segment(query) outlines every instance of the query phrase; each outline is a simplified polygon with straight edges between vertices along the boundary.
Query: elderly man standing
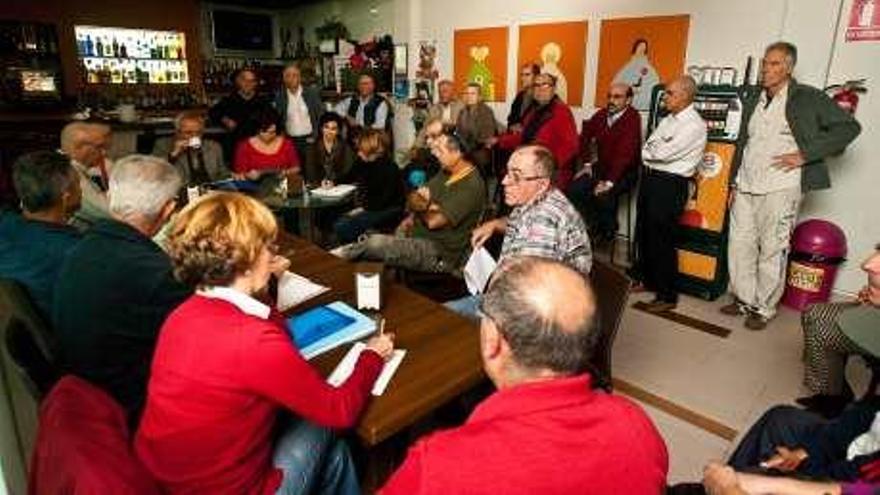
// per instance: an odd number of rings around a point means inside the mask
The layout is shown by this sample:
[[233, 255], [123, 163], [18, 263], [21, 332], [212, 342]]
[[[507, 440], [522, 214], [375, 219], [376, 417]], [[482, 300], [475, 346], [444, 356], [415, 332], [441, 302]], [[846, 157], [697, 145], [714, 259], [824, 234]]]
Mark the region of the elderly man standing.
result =
[[[535, 145], [522, 147], [513, 153], [508, 164], [507, 172], [502, 181], [505, 203], [513, 208], [509, 216], [494, 219], [484, 223], [474, 230], [471, 237], [472, 246], [477, 249], [496, 233], [504, 236], [499, 260], [502, 264], [507, 257], [525, 255], [558, 260], [588, 277], [591, 268], [592, 257], [590, 240], [582, 218], [562, 192], [555, 188], [550, 181], [555, 164], [552, 154], [545, 148]], [[446, 303], [447, 307], [465, 316], [477, 318], [477, 306], [480, 301], [480, 296], [469, 296]]]
[[579, 493], [604, 494], [658, 494], [664, 491], [669, 460], [664, 443], [650, 419], [638, 406], [623, 397], [593, 390], [587, 369], [594, 344], [595, 296], [582, 274], [556, 261], [531, 257], [511, 258], [499, 268], [481, 304], [480, 349], [484, 369], [498, 390], [479, 405], [463, 426], [431, 435], [414, 444], [403, 464], [379, 492], [383, 495], [445, 493], [493, 494]]
[[389, 127], [391, 114], [389, 110], [388, 103], [383, 97], [375, 93], [376, 87], [375, 77], [370, 74], [362, 74], [358, 81], [358, 94], [345, 98], [336, 105], [335, 112], [346, 119], [350, 128], [354, 130], [367, 127], [383, 130]]
[[549, 149], [554, 156], [557, 166], [554, 183], [560, 190], [566, 191], [573, 177], [573, 163], [578, 151], [578, 137], [573, 115], [570, 109], [555, 93], [556, 78], [548, 74], [540, 74], [535, 77], [533, 94], [534, 103], [523, 119], [521, 131], [508, 132], [496, 138], [489, 138], [488, 144], [497, 144], [502, 150], [512, 150], [524, 144], [539, 144]]
[[589, 223], [596, 242], [604, 243], [613, 239], [618, 229], [617, 217], [618, 201], [620, 196], [631, 189], [635, 181], [638, 170], [641, 165], [641, 117], [632, 106], [634, 92], [631, 87], [622, 83], [613, 83], [609, 89], [607, 107], [598, 111], [582, 126], [581, 141], [581, 153], [584, 165], [567, 192], [570, 199]]
[[209, 110], [210, 120], [222, 126], [228, 133], [224, 143], [224, 155], [231, 158], [238, 140], [252, 136], [257, 133], [259, 125], [257, 118], [269, 104], [265, 98], [258, 93], [259, 80], [255, 70], [248, 68], [242, 68], [235, 72], [234, 77], [235, 91], [222, 99]]
[[639, 272], [647, 289], [655, 291], [657, 297], [646, 307], [649, 312], [661, 312], [673, 309], [677, 306], [678, 293], [675, 285], [678, 265], [675, 243], [678, 223], [687, 199], [690, 181], [702, 159], [707, 140], [706, 124], [694, 108], [692, 103], [696, 92], [696, 82], [689, 76], [683, 76], [668, 84], [664, 93], [664, 105], [669, 114], [663, 118], [646, 142], [642, 150], [642, 159], [646, 167], [640, 190], [638, 205], [639, 245]]
[[746, 316], [745, 327], [760, 331], [776, 313], [776, 307], [782, 295], [790, 235], [795, 225], [802, 195], [808, 191], [830, 188], [830, 177], [823, 159], [841, 152], [860, 132], [860, 125], [820, 90], [797, 82], [791, 75], [797, 60], [796, 46], [786, 42], [778, 42], [767, 46], [761, 66], [763, 91], [746, 100], [739, 140], [738, 155], [735, 160], [733, 204], [730, 217], [729, 268], [734, 301], [720, 310], [725, 314]]
[[61, 133], [61, 151], [70, 158], [71, 163], [79, 178], [82, 195], [81, 207], [70, 219], [71, 224], [81, 230], [87, 229], [99, 220], [109, 218], [108, 202], [106, 194], [108, 183], [107, 151], [110, 143], [110, 129], [107, 125], [79, 122], [75, 122], [65, 126]]
[[461, 141], [453, 135], [443, 134], [432, 148], [441, 165], [441, 171], [431, 178], [426, 185], [410, 193], [407, 203], [408, 215], [398, 228], [398, 235], [372, 234], [358, 242], [337, 248], [333, 253], [344, 258], [352, 260], [364, 259], [382, 261], [390, 265], [419, 271], [456, 273], [462, 265], [468, 252], [468, 239], [473, 228], [477, 225], [484, 211], [486, 199], [485, 183], [474, 165], [464, 158]]
[[58, 336], [61, 361], [65, 371], [80, 376], [107, 391], [131, 414], [136, 415], [143, 405], [150, 363], [158, 332], [167, 315], [192, 292], [173, 278], [171, 263], [166, 253], [151, 239], [166, 222], [174, 210], [182, 181], [176, 169], [165, 161], [152, 156], [132, 155], [117, 162], [111, 175], [109, 194], [112, 218], [98, 222], [70, 252], [60, 272], [54, 293], [53, 326]]
[[276, 92], [273, 104], [282, 119], [281, 126], [287, 135], [292, 138], [301, 162], [305, 162], [310, 143], [313, 143], [320, 131], [319, 120], [324, 111], [318, 91], [314, 88], [303, 86], [302, 81], [301, 70], [298, 64], [292, 63], [285, 67], [283, 73], [283, 88]]
[[459, 113], [465, 105], [455, 97], [455, 90], [454, 83], [449, 80], [442, 80], [438, 82], [438, 102], [430, 107], [428, 113], [428, 120], [439, 118], [445, 126], [455, 126], [457, 122]]
[[175, 135], [158, 139], [154, 146], [152, 155], [165, 159], [177, 168], [187, 186], [194, 186], [227, 178], [231, 175], [224, 162], [222, 147], [217, 142], [203, 138], [205, 123], [204, 118], [201, 113], [193, 111], [186, 111], [177, 115], [175, 119]]
[[533, 93], [535, 77], [540, 74], [540, 66], [535, 63], [527, 63], [522, 66], [520, 70], [520, 90], [516, 95], [511, 105], [510, 111], [507, 118], [507, 126], [509, 131], [518, 131], [522, 129], [522, 121], [525, 115], [531, 108], [534, 102]]

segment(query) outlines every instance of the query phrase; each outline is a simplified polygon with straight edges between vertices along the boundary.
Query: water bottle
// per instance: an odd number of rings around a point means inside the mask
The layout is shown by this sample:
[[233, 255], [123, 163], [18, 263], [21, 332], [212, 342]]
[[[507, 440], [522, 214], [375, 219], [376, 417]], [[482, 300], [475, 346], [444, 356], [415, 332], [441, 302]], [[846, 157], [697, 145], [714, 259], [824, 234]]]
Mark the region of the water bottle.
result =
[[303, 205], [308, 206], [310, 202], [310, 192], [308, 187], [304, 184], [303, 185]]

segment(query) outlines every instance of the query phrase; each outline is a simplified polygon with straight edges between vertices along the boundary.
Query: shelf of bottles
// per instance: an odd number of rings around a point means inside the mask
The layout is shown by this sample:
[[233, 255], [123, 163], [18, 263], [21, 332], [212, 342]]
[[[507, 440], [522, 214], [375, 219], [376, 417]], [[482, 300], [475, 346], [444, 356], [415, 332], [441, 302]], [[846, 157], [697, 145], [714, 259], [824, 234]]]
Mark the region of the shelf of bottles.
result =
[[185, 36], [183, 32], [84, 26], [75, 26], [75, 33], [78, 52], [85, 82], [91, 84], [189, 84]]

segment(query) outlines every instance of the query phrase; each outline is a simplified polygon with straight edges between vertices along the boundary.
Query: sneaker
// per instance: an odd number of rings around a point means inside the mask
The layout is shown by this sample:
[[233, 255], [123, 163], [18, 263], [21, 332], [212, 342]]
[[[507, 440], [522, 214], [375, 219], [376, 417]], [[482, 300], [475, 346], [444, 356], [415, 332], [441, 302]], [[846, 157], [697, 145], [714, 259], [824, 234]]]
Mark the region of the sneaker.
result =
[[746, 308], [742, 304], [737, 301], [731, 303], [721, 307], [719, 311], [723, 314], [731, 316], [739, 316], [747, 314]]
[[749, 311], [745, 321], [745, 327], [751, 330], [755, 331], [759, 331], [765, 329], [767, 325], [768, 319], [755, 312]]
[[661, 313], [673, 310], [677, 307], [677, 304], [673, 302], [668, 302], [657, 299], [656, 298], [653, 302], [647, 303], [643, 310], [653, 314]]

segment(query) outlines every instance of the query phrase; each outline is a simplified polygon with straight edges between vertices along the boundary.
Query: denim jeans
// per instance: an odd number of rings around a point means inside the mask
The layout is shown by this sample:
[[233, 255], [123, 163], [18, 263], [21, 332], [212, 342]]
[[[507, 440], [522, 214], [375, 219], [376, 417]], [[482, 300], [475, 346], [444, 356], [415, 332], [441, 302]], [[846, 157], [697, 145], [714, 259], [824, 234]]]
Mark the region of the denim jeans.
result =
[[381, 229], [385, 227], [394, 226], [400, 220], [402, 213], [401, 208], [392, 208], [386, 210], [370, 211], [364, 210], [352, 216], [344, 215], [335, 222], [334, 229], [335, 233], [340, 244], [348, 244], [354, 242], [363, 234], [372, 229]]
[[476, 320], [480, 319], [478, 309], [482, 299], [482, 294], [465, 296], [459, 299], [448, 301], [444, 303], [444, 306], [454, 312], [469, 319]]
[[293, 421], [278, 440], [273, 455], [273, 465], [283, 472], [282, 483], [276, 493], [280, 495], [306, 495], [312, 493], [334, 495], [354, 495], [361, 494], [352, 458], [347, 446], [343, 440], [336, 438], [330, 429], [317, 426], [305, 420], [298, 419]]

